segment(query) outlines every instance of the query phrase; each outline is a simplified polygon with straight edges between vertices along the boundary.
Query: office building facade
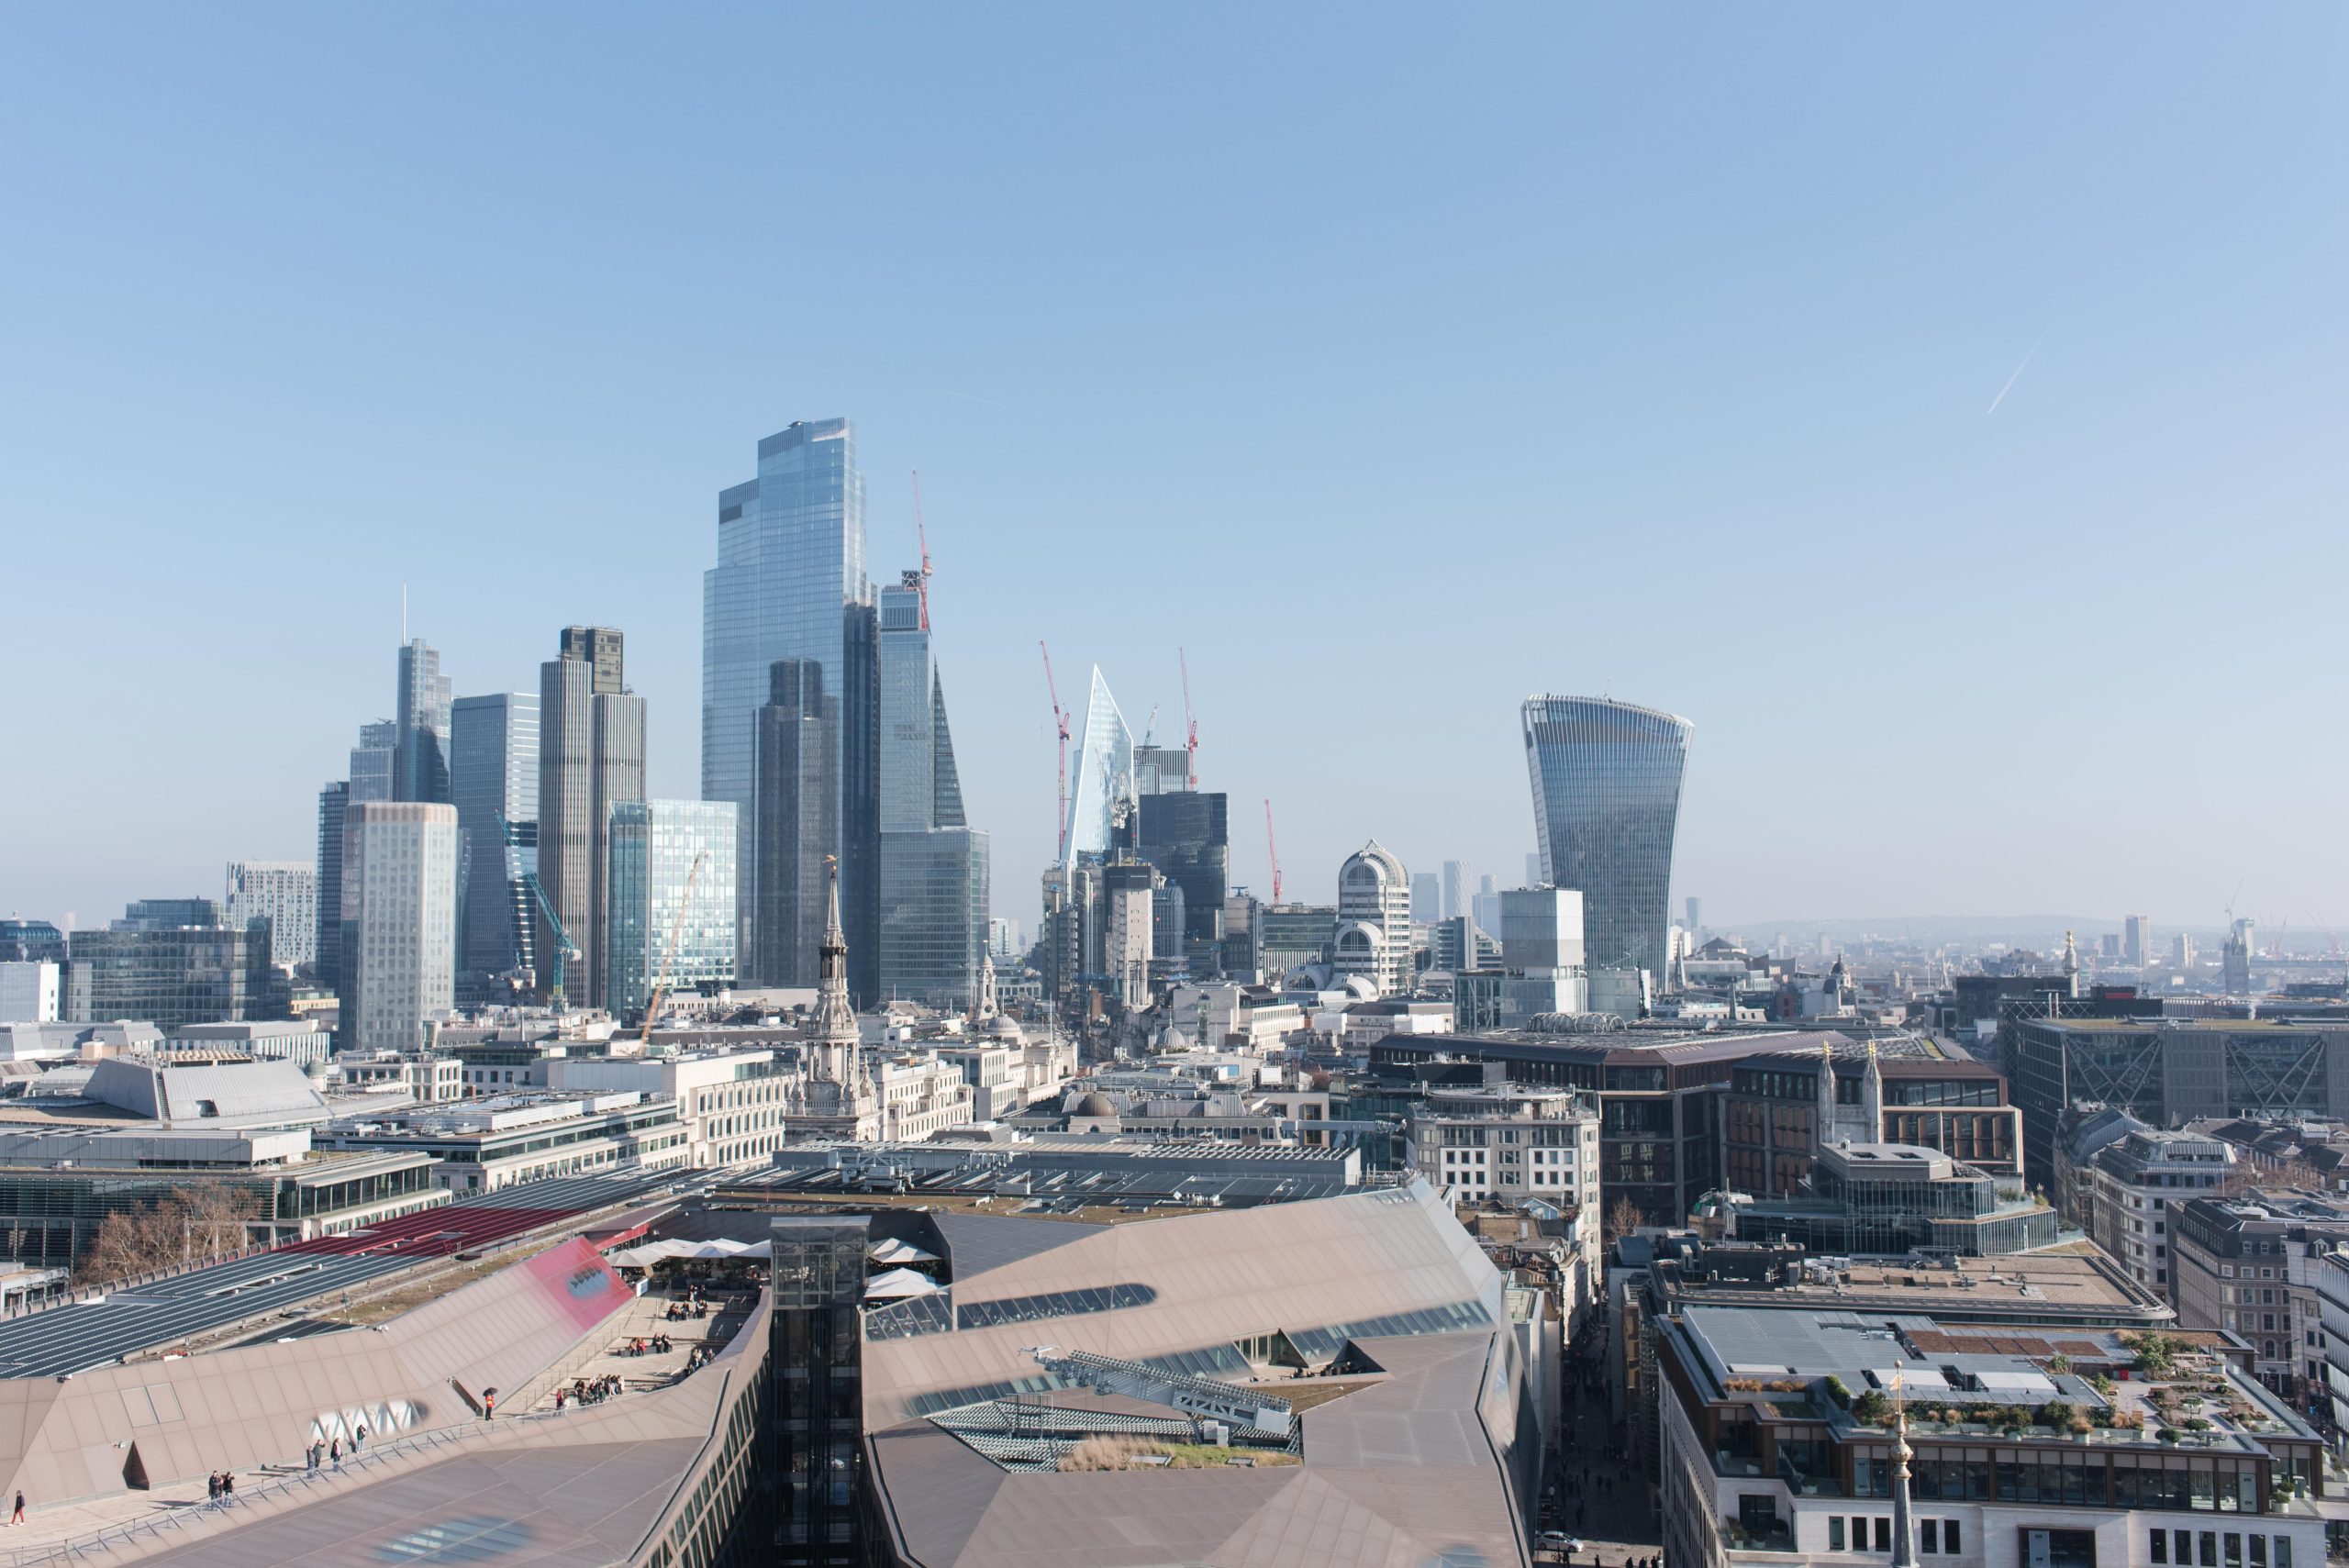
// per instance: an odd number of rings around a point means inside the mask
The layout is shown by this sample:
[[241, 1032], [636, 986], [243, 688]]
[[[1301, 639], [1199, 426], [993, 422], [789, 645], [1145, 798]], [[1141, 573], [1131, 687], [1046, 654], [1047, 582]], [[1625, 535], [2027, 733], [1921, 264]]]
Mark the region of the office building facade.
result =
[[1583, 893], [1586, 952], [1593, 967], [1648, 970], [1661, 975], [1666, 964], [1673, 845], [1691, 725], [1676, 716], [1602, 698], [1538, 695], [1526, 700], [1520, 715], [1545, 884]]
[[1181, 890], [1183, 906], [1182, 943], [1193, 975], [1203, 978], [1219, 969], [1225, 904], [1230, 889], [1229, 798], [1224, 793], [1183, 790], [1141, 795], [1138, 802], [1137, 855], [1158, 868], [1169, 884]]
[[874, 686], [874, 777], [877, 803], [877, 995], [960, 1011], [976, 1006], [989, 917], [991, 861], [988, 837], [967, 823], [920, 573], [912, 571], [878, 594]]
[[1473, 917], [1473, 897], [1476, 886], [1471, 862], [1457, 860], [1442, 862], [1442, 910], [1435, 917], [1448, 919], [1464, 916]]
[[536, 826], [540, 784], [540, 696], [525, 693], [501, 693], [457, 699], [451, 706], [449, 757], [449, 802], [457, 809], [462, 850], [458, 915], [458, 994], [462, 1004], [486, 1001], [499, 978], [531, 967], [536, 915], [521, 878], [536, 870]]
[[344, 1050], [412, 1051], [424, 1044], [426, 1020], [448, 1016], [454, 1004], [456, 870], [460, 851], [456, 808], [444, 803], [365, 802], [351, 806], [346, 817], [342, 887], [342, 942], [340, 1041]]
[[50, 921], [13, 917], [0, 919], [0, 962], [50, 962], [62, 964], [69, 957], [68, 941], [63, 932]]
[[[646, 710], [643, 699], [625, 692], [621, 634], [614, 628], [573, 627], [563, 632], [558, 658], [540, 666], [537, 876], [578, 959], [565, 968], [567, 1000], [593, 1005], [606, 995], [606, 918], [609, 859], [608, 828], [614, 805], [645, 799]], [[548, 952], [554, 940], [541, 915], [539, 945]]]
[[41, 1023], [60, 1021], [61, 1013], [63, 966], [54, 962], [31, 962], [0, 958], [0, 1023]]
[[664, 976], [671, 992], [730, 987], [737, 978], [739, 929], [736, 890], [738, 814], [732, 802], [650, 800], [614, 802], [608, 829], [608, 966], [604, 1004], [617, 1019], [639, 1018]]
[[838, 701], [824, 693], [820, 662], [789, 658], [775, 662], [771, 671], [770, 700], [757, 710], [752, 912], [744, 924], [757, 946], [748, 972], [763, 984], [800, 984], [817, 973], [822, 929], [827, 858], [837, 853], [840, 795]]
[[339, 988], [341, 865], [344, 828], [351, 791], [349, 781], [329, 781], [319, 792], [315, 885], [315, 922], [311, 946], [313, 980], [329, 992]]
[[[852, 825], [849, 775], [867, 741], [837, 730], [864, 711], [850, 700], [852, 645], [870, 627], [863, 477], [856, 466], [854, 428], [845, 417], [796, 423], [757, 443], [757, 477], [721, 492], [718, 499], [718, 561], [705, 574], [701, 764], [703, 798], [735, 802], [740, 821], [738, 888], [744, 903], [745, 950], [763, 956], [780, 948], [796, 954], [804, 944], [749, 930], [754, 919], [774, 912], [796, 928], [821, 929], [822, 908], [804, 908], [805, 885], [763, 895], [758, 883], [763, 825], [757, 810], [759, 710], [772, 701], [778, 661], [798, 661], [815, 699], [807, 705], [818, 722], [833, 728], [828, 749], [841, 762], [830, 780], [836, 799], [829, 811], [806, 811], [803, 822], [828, 823], [832, 836], [782, 859], [785, 864], [840, 855], [853, 935], [860, 891], [869, 908], [873, 892], [866, 855], [850, 856], [841, 837]], [[757, 975], [768, 984], [812, 984], [812, 971]], [[862, 626], [852, 611], [868, 610]]]
[[1506, 1027], [1521, 1028], [1542, 1016], [1579, 1014], [1586, 1009], [1586, 977], [1582, 895], [1575, 890], [1542, 887], [1508, 890], [1499, 894], [1501, 966], [1503, 970], [1501, 1018]]
[[1349, 857], [1341, 868], [1336, 928], [1332, 940], [1330, 962], [1339, 976], [1369, 978], [1382, 996], [1402, 995], [1409, 988], [1412, 942], [1409, 874], [1399, 859], [1375, 840]]
[[402, 646], [398, 661], [393, 798], [404, 801], [441, 802], [448, 801], [451, 710], [451, 681], [440, 673], [439, 652], [419, 638]]
[[225, 917], [230, 926], [250, 929], [258, 923], [267, 930], [271, 963], [300, 971], [315, 966], [318, 884], [317, 867], [300, 862], [242, 861], [227, 864]]
[[398, 725], [395, 721], [381, 720], [361, 726], [360, 743], [350, 751], [348, 775], [352, 801], [385, 801], [396, 799]]
[[71, 933], [64, 1009], [67, 1021], [95, 1024], [128, 1019], [150, 1021], [167, 1033], [184, 1025], [239, 1020], [267, 1015], [273, 1002], [268, 940], [264, 934], [216, 923], [175, 925], [132, 918], [106, 930], [81, 930]]

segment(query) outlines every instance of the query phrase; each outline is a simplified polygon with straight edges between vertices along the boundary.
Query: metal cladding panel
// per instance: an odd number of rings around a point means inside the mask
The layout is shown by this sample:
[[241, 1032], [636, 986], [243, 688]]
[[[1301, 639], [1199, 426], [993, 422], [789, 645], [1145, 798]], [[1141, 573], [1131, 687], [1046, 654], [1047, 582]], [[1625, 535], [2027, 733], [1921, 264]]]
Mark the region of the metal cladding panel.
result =
[[1294, 1331], [1475, 1301], [1497, 1321], [1502, 1278], [1444, 1206], [1422, 1183], [1407, 1189], [1119, 1225], [989, 1270], [974, 1281], [957, 1273], [956, 1305], [1127, 1284], [1150, 1287], [1150, 1305], [1041, 1322], [1030, 1320], [866, 1343], [863, 1364], [869, 1429], [877, 1429], [912, 1416], [925, 1396], [1036, 1376], [1040, 1371], [1030, 1350], [1041, 1342], [1132, 1361], [1194, 1351], [1277, 1329]]
[[[383, 1333], [356, 1330], [173, 1360], [97, 1368], [61, 1383], [45, 1378], [0, 1382], [0, 1490], [20, 1488], [44, 1503], [120, 1493], [132, 1444], [150, 1483], [175, 1481], [222, 1467], [239, 1469], [290, 1462], [313, 1437], [346, 1435], [362, 1422], [381, 1437], [473, 1421], [473, 1411], [450, 1386], [516, 1388], [544, 1369], [629, 1299], [631, 1294], [584, 1240], [577, 1240], [458, 1290], [395, 1321]], [[51, 1392], [45, 1407], [25, 1390]]]

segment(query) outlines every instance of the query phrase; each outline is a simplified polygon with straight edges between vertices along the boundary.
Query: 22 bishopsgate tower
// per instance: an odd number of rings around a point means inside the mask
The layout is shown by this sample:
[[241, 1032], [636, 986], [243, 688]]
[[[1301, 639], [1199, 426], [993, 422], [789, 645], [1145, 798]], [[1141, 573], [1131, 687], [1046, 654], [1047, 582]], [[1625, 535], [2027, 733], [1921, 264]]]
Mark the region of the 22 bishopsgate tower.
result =
[[1669, 887], [1676, 818], [1691, 725], [1676, 716], [1603, 698], [1536, 695], [1523, 703], [1522, 724], [1543, 874], [1550, 884], [1583, 893], [1586, 960], [1592, 967], [1664, 972], [1668, 962]]
[[[867, 573], [864, 480], [856, 464], [852, 423], [838, 418], [796, 423], [759, 442], [757, 477], [719, 494], [718, 564], [705, 573], [702, 797], [736, 803], [741, 965], [748, 979], [769, 985], [814, 985], [828, 858], [837, 858], [852, 988], [866, 1003], [898, 994], [956, 1006], [971, 1001], [949, 977], [975, 976], [987, 917], [984, 835], [951, 852], [944, 834], [963, 836], [940, 688], [930, 657], [926, 602], [913, 611], [919, 624], [883, 629], [879, 599]], [[905, 782], [918, 766], [929, 787], [914, 792]], [[916, 683], [923, 686], [918, 703], [897, 701]], [[920, 962], [896, 973], [892, 954]], [[885, 908], [898, 940], [882, 939]], [[924, 853], [896, 837], [922, 834]], [[885, 688], [884, 658], [896, 678]], [[885, 858], [884, 828], [896, 848]]]

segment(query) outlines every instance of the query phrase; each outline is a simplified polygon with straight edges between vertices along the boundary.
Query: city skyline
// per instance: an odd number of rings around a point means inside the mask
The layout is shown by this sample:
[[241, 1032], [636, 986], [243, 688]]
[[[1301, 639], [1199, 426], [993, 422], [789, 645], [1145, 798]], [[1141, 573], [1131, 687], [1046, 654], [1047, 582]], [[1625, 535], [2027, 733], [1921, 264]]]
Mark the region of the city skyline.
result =
[[[96, 925], [130, 898], [212, 889], [228, 860], [302, 858], [358, 722], [395, 718], [400, 591], [457, 696], [530, 689], [550, 633], [569, 623], [625, 628], [651, 721], [650, 794], [694, 797], [708, 498], [741, 477], [742, 447], [800, 418], [858, 421], [874, 580], [918, 563], [909, 471], [919, 467], [969, 817], [993, 832], [997, 912], [1033, 926], [1032, 876], [1052, 855], [1054, 741], [1035, 641], [1050, 642], [1068, 684], [1097, 662], [1133, 726], [1176, 735], [1186, 649], [1206, 787], [1239, 803], [1232, 879], [1269, 891], [1257, 802], [1273, 800], [1290, 895], [1328, 901], [1343, 855], [1374, 836], [1414, 868], [1518, 865], [1534, 842], [1512, 715], [1530, 691], [1613, 695], [1697, 724], [1671, 895], [1702, 895], [1709, 925], [2063, 909], [2215, 929], [2229, 902], [2299, 930], [2326, 920], [2349, 851], [2314, 827], [2346, 743], [2328, 732], [2337, 538], [2307, 457], [2337, 419], [2341, 216], [2295, 196], [2291, 150], [2337, 140], [2344, 110], [2320, 84], [2343, 20], [2180, 13], [2129, 39], [2087, 16], [2034, 18], [2028, 47], [1890, 15], [1838, 27], [1733, 16], [1686, 33], [1625, 17], [1539, 17], [1497, 64], [1483, 34], [1435, 41], [1433, 62], [1507, 79], [1464, 115], [1418, 107], [1386, 63], [1397, 21], [1333, 41], [1279, 17], [1250, 61], [1229, 59], [1209, 17], [1128, 19], [1150, 48], [1107, 60], [1036, 25], [941, 22], [910, 48], [880, 22], [842, 19], [841, 71], [786, 106], [735, 102], [674, 64], [712, 44], [707, 22], [658, 35], [605, 17], [548, 41], [507, 17], [483, 21], [483, 59], [552, 47], [571, 79], [652, 95], [651, 139], [580, 124], [534, 70], [513, 90], [450, 69], [424, 29], [387, 18], [301, 17], [262, 62], [169, 17], [134, 49], [70, 16], [18, 17], [28, 51], [62, 62], [0, 108], [10, 127], [79, 153], [76, 180], [32, 177], [0, 280], [49, 307], [19, 341], [0, 510], [25, 523], [16, 564], [41, 584], [6, 631], [27, 728], [77, 760], [72, 792], [38, 768], [9, 777], [0, 908]], [[170, 625], [195, 600], [317, 617], [262, 702], [224, 714], [197, 673], [91, 627]], [[1472, 659], [1420, 640], [1374, 677], [1349, 665], [1335, 628], [1366, 602], [1417, 618], [1471, 606]], [[1069, 65], [1032, 110], [1004, 117], [971, 65], [1045, 41]], [[1387, 766], [1331, 770], [1300, 723], [1408, 728]], [[188, 762], [167, 795], [97, 750], [96, 713]], [[127, 509], [104, 556], [75, 518], [95, 480], [173, 501]], [[2136, 751], [2147, 729], [2293, 737], [2279, 766], [2248, 743]], [[795, 190], [837, 202], [854, 243], [774, 217]], [[329, 113], [293, 65], [316, 59], [361, 73]], [[188, 81], [207, 74], [250, 102], [235, 119], [194, 113]], [[301, 216], [295, 192], [342, 191], [364, 167], [371, 205]], [[102, 57], [123, 91], [105, 115], [65, 89]], [[119, 392], [130, 366], [171, 417], [128, 423]], [[824, 167], [774, 155], [829, 123], [843, 130]], [[1882, 753], [1822, 759], [1809, 737], [1833, 724]], [[1260, 236], [1245, 272], [1208, 239], [1235, 221]], [[155, 211], [181, 234], [168, 270], [136, 236]], [[1395, 217], [1396, 180], [1424, 180], [1435, 221]], [[404, 79], [448, 115], [384, 120]], [[2145, 625], [2190, 626], [2174, 657], [2148, 657]], [[1476, 248], [1440, 239], [1494, 211], [1508, 215]], [[993, 116], [1000, 135], [965, 147], [940, 128]], [[1268, 145], [1279, 153], [1239, 182], [1205, 177]], [[1054, 183], [1100, 191], [1091, 208], [1031, 194]], [[754, 305], [794, 295], [826, 305], [761, 318]], [[1062, 135], [1072, 117], [1109, 127], [1095, 146]], [[648, 171], [606, 204], [610, 167]], [[380, 245], [322, 239], [359, 221]], [[1333, 130], [1300, 145], [1293, 113]]]

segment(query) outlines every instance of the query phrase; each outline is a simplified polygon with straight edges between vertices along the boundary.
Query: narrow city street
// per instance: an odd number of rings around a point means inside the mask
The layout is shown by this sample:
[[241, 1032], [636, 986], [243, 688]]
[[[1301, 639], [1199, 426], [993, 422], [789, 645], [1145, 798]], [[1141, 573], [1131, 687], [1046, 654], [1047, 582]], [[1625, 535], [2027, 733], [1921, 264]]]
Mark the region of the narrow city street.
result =
[[1543, 1529], [1559, 1529], [1583, 1546], [1568, 1559], [1548, 1551], [1540, 1560], [1555, 1562], [1570, 1561], [1579, 1568], [1617, 1568], [1655, 1557], [1661, 1535], [1649, 1499], [1649, 1484], [1630, 1468], [1622, 1450], [1622, 1434], [1610, 1418], [1606, 1392], [1598, 1379], [1596, 1358], [1570, 1358], [1573, 1377], [1567, 1386], [1562, 1418], [1563, 1435], [1550, 1483], [1556, 1499], [1545, 1507]]

